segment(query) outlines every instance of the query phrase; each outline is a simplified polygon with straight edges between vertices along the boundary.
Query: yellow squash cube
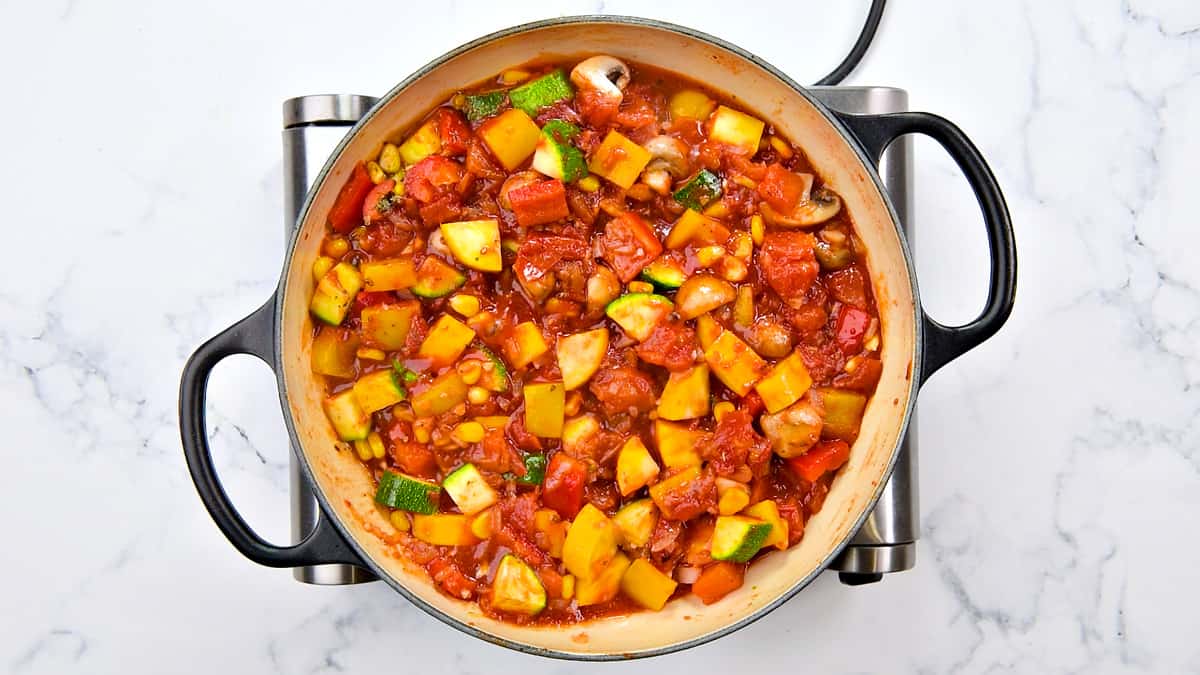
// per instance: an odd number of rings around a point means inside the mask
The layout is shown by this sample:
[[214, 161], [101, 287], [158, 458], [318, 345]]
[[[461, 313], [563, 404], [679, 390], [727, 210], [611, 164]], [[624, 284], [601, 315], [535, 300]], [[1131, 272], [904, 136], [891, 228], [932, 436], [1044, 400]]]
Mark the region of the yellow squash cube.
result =
[[603, 572], [608, 564], [617, 553], [618, 530], [613, 522], [602, 512], [589, 502], [583, 506], [569, 527], [562, 551], [563, 562], [568, 571], [581, 579], [594, 579]]
[[729, 108], [722, 105], [718, 107], [712, 120], [709, 137], [713, 140], [737, 147], [749, 155], [755, 154], [758, 150], [760, 141], [765, 125], [763, 121], [741, 112]]
[[563, 432], [565, 403], [565, 391], [562, 382], [526, 384], [523, 390], [525, 426], [527, 431], [536, 436], [547, 438], [560, 438]]
[[654, 422], [654, 430], [655, 442], [661, 458], [665, 466], [669, 469], [697, 466], [702, 462], [696, 448], [697, 443], [704, 434], [703, 431], [690, 429], [680, 424], [659, 419]]
[[704, 353], [705, 358], [713, 372], [730, 390], [740, 396], [745, 396], [765, 373], [768, 365], [752, 348], [730, 331], [723, 331]]
[[614, 130], [610, 130], [590, 159], [588, 167], [591, 172], [604, 178], [624, 189], [631, 187], [651, 159], [650, 153], [641, 146]]
[[399, 154], [406, 165], [412, 165], [429, 156], [435, 154], [441, 150], [441, 142], [436, 119], [431, 119], [424, 124], [411, 136], [399, 146]]
[[657, 569], [644, 558], [636, 558], [621, 578], [621, 589], [624, 594], [645, 608], [657, 611], [662, 609], [676, 589], [677, 583], [668, 576]]
[[522, 165], [534, 152], [542, 131], [525, 112], [515, 108], [504, 112], [483, 124], [477, 132], [497, 159], [506, 170], [513, 171]]
[[659, 472], [659, 467], [642, 441], [639, 437], [633, 436], [627, 440], [619, 452], [617, 461], [616, 476], [618, 486], [622, 495], [626, 496], [646, 485], [657, 477]]
[[427, 336], [418, 349], [417, 358], [428, 359], [432, 367], [436, 368], [445, 366], [454, 362], [474, 339], [476, 335], [475, 330], [448, 314], [443, 314], [432, 327]]
[[709, 413], [709, 369], [706, 364], [700, 363], [685, 371], [671, 373], [660, 398], [657, 411], [660, 419], [671, 420], [684, 420], [702, 417]]
[[768, 412], [775, 413], [791, 405], [802, 397], [812, 385], [812, 379], [798, 350], [779, 362], [755, 385], [755, 389], [762, 398]]

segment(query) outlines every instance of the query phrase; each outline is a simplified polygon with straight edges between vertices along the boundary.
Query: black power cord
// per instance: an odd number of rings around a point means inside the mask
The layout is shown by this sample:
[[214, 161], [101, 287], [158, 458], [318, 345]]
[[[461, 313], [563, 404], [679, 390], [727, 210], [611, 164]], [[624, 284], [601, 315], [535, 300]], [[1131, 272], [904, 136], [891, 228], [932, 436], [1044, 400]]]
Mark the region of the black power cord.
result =
[[865, 23], [856, 41], [845, 59], [828, 74], [816, 82], [814, 86], [827, 86], [840, 84], [857, 66], [861, 61], [874, 37], [880, 22], [886, 0], [873, 0]]

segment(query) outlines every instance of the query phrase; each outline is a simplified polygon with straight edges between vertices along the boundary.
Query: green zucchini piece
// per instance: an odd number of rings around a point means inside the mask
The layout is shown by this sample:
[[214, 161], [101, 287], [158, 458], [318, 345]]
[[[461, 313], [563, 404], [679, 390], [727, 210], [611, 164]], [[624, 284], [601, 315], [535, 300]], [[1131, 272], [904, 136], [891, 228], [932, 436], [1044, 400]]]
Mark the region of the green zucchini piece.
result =
[[463, 285], [466, 281], [466, 277], [455, 268], [445, 263], [435, 256], [426, 256], [417, 271], [418, 281], [411, 289], [413, 294], [425, 298], [437, 298], [447, 295]]
[[[552, 120], [543, 129], [543, 133], [536, 146], [532, 165], [533, 169], [547, 176], [567, 182], [574, 182], [588, 175], [587, 164], [582, 151], [570, 144], [568, 140], [556, 138], [555, 134], [545, 131], [554, 122], [561, 122], [557, 120]], [[571, 126], [562, 121], [562, 125]]]
[[491, 362], [492, 366], [490, 370], [484, 369], [478, 384], [491, 392], [504, 392], [509, 389], [508, 372], [504, 361], [490, 349], [477, 341], [476, 348]]
[[722, 192], [722, 184], [720, 178], [706, 169], [701, 170], [673, 194], [674, 199], [683, 206], [697, 211], [701, 211], [721, 196]]
[[356, 398], [353, 389], [347, 389], [342, 392], [326, 399], [323, 407], [335, 430], [343, 441], [352, 441], [366, 439], [371, 427], [371, 415], [363, 410]]
[[646, 340], [659, 323], [663, 321], [673, 310], [674, 306], [671, 300], [661, 295], [642, 293], [630, 293], [617, 298], [606, 307], [606, 315], [615, 322], [631, 337], [639, 341]]
[[711, 546], [711, 554], [714, 559], [742, 563], [748, 562], [762, 546], [772, 530], [772, 524], [743, 516], [718, 516], [713, 532]]
[[438, 512], [438, 503], [441, 487], [435, 483], [397, 472], [385, 470], [380, 478], [375, 498], [377, 502], [391, 508], [427, 515]]
[[539, 110], [561, 100], [572, 98], [574, 94], [574, 90], [563, 70], [557, 69], [548, 74], [513, 89], [509, 91], [509, 98], [514, 108], [522, 110], [531, 117], [535, 117]]
[[363, 277], [355, 267], [345, 262], [340, 262], [327, 272], [316, 285], [310, 304], [311, 313], [325, 323], [336, 326], [342, 323], [356, 295], [363, 286]]
[[501, 90], [477, 94], [466, 95], [462, 110], [470, 121], [477, 121], [496, 114], [504, 104], [508, 97], [508, 92]]
[[530, 566], [514, 555], [506, 554], [497, 567], [492, 587], [491, 606], [502, 611], [528, 615], [536, 615], [546, 607], [547, 595], [537, 574]]
[[635, 549], [645, 547], [648, 543], [658, 519], [657, 508], [651, 499], [643, 498], [625, 505], [611, 518], [622, 534], [624, 543]]
[[567, 141], [579, 135], [581, 131], [579, 127], [563, 120], [557, 119], [553, 119], [548, 121], [542, 126], [542, 133], [558, 141]]
[[463, 513], [467, 515], [472, 515], [493, 505], [498, 499], [497, 493], [486, 481], [480, 472], [473, 464], [467, 463], [450, 473], [443, 481], [443, 488]]
[[390, 368], [373, 372], [362, 376], [354, 383], [352, 391], [358, 403], [366, 414], [371, 414], [379, 410], [389, 407], [406, 399], [407, 393], [394, 370]]
[[674, 258], [664, 256], [656, 259], [643, 268], [641, 275], [645, 280], [650, 282], [660, 289], [672, 289], [679, 288], [688, 277], [682, 264]]

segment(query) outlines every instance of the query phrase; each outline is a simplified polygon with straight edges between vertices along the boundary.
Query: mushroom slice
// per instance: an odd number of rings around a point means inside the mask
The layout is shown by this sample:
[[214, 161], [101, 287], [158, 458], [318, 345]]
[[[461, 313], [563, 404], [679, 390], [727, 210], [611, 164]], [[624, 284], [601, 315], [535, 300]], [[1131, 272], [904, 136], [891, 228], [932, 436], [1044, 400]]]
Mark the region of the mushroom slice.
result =
[[642, 145], [651, 155], [651, 160], [646, 167], [646, 171], [665, 170], [677, 179], [687, 175], [689, 166], [687, 161], [688, 147], [681, 141], [673, 137], [665, 135], [660, 135], [652, 138]]
[[570, 75], [571, 82], [581, 88], [594, 90], [608, 97], [619, 101], [623, 96], [623, 91], [629, 84], [631, 77], [630, 69], [625, 63], [613, 57], [605, 55], [600, 55], [586, 59], [575, 66]]
[[774, 209], [767, 203], [760, 204], [760, 211], [765, 221], [771, 225], [783, 227], [811, 227], [827, 221], [839, 213], [842, 206], [841, 198], [837, 194], [823, 188], [813, 192], [810, 198], [800, 203], [791, 214], [782, 214]]

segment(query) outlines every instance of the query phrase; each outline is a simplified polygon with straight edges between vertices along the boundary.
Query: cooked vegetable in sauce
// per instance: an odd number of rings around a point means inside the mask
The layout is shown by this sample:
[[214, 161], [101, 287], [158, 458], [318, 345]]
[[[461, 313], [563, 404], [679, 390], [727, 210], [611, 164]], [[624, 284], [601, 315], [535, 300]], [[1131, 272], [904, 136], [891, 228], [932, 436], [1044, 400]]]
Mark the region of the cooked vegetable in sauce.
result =
[[881, 371], [879, 322], [864, 251], [840, 197], [821, 181], [805, 154], [755, 114], [675, 74], [601, 55], [575, 63], [527, 65], [459, 93], [355, 167], [328, 214], [328, 233], [314, 268], [312, 370], [327, 382], [326, 412], [335, 431], [375, 477], [377, 502], [395, 528], [397, 552], [423, 566], [441, 592], [515, 622], [570, 623], [615, 613], [659, 609], [687, 592], [710, 604], [738, 588], [755, 558], [796, 545], [850, 452]]

